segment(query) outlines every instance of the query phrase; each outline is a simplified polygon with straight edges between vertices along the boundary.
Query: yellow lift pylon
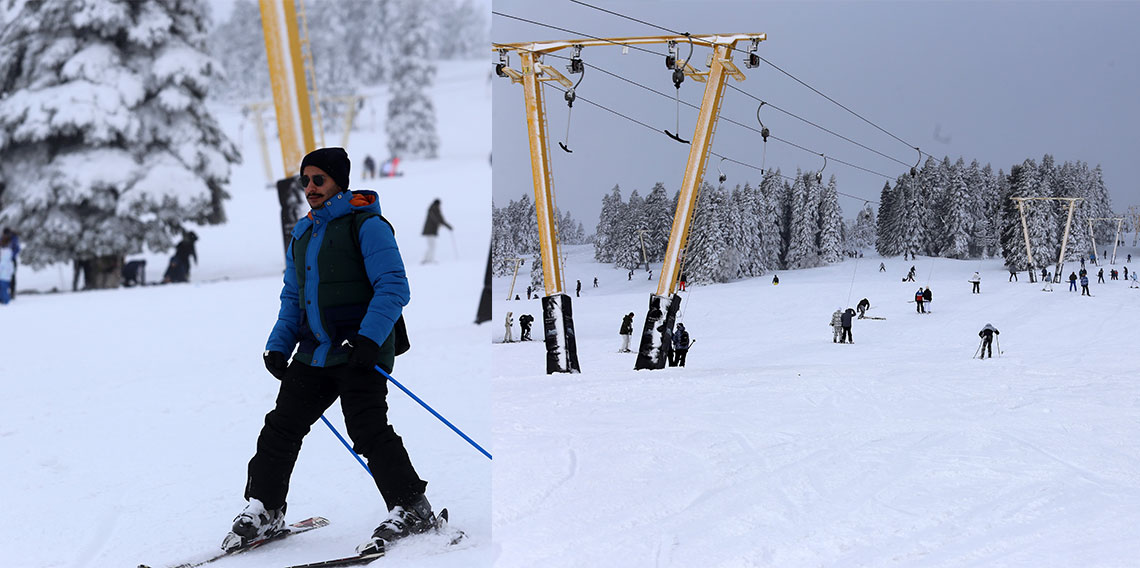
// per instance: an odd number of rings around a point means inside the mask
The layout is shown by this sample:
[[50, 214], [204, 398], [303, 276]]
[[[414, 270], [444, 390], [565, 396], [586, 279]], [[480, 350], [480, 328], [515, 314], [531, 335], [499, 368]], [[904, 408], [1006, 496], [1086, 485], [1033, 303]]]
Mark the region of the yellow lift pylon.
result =
[[[544, 315], [556, 315], [554, 346], [548, 341], [548, 372], [577, 370], [572, 323], [569, 316], [563, 317], [570, 310], [547, 309], [547, 300], [559, 297], [562, 306], [569, 308], [569, 296], [564, 295], [554, 217], [553, 183], [546, 137], [546, 120], [541, 85], [543, 81], [557, 80], [569, 89], [574, 84], [554, 68], [542, 63], [542, 56], [562, 49], [595, 46], [618, 46], [689, 43], [712, 48], [708, 71], [698, 71], [687, 59], [674, 62], [684, 75], [706, 84], [695, 128], [656, 294], [652, 296], [635, 368], [663, 368], [670, 352], [673, 321], [680, 299], [674, 294], [682, 257], [695, 207], [698, 188], [703, 178], [727, 77], [742, 81], [746, 78], [731, 58], [739, 41], [751, 41], [750, 55], [766, 34], [729, 34], [725, 35], [675, 35], [619, 38], [598, 38], [504, 44], [493, 44], [492, 49], [501, 56], [496, 73], [523, 85], [536, 207], [545, 284]], [[553, 365], [549, 362], [555, 354], [560, 357], [573, 357], [573, 367]], [[521, 63], [519, 71], [509, 66], [509, 53], [517, 54]], [[563, 330], [569, 338], [566, 345], [558, 344]]]

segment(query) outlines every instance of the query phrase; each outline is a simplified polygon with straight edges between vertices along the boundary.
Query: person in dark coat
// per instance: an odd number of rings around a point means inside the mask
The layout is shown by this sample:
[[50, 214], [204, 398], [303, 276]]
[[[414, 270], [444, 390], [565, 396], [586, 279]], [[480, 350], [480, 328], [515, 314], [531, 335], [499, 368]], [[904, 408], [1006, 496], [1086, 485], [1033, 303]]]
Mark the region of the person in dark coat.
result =
[[779, 280], [778, 275], [774, 275], [772, 280], [772, 284], [774, 285], [778, 285], [779, 284]]
[[598, 279], [599, 278], [595, 277], [593, 279], [593, 286], [594, 288], [598, 288], [599, 287], [598, 283]]
[[446, 222], [442, 216], [441, 209], [440, 199], [436, 198], [429, 207], [422, 233], [427, 238], [427, 249], [422, 264], [435, 262], [434, 256], [435, 252], [435, 243], [441, 225], [453, 231], [453, 227]]
[[196, 265], [198, 261], [195, 246], [197, 240], [197, 236], [194, 232], [190, 231], [183, 238], [176, 247], [175, 253], [172, 257], [164, 274], [163, 283], [170, 283], [172, 282], [177, 283], [188, 282], [190, 274], [190, 260], [192, 257]]
[[1077, 291], [1077, 276], [1075, 272], [1072, 272], [1069, 277], [1070, 287], [1069, 291]]
[[1017, 271], [1015, 269], [1011, 269], [1009, 270], [1010, 274], [1008, 281], [1012, 281], [1016, 282], [1018, 279]]
[[581, 285], [581, 281], [577, 279], [576, 284], [576, 297], [580, 297]]
[[222, 547], [229, 550], [283, 528], [289, 482], [304, 438], [326, 410], [339, 398], [354, 452], [365, 457], [388, 514], [358, 551], [363, 553], [434, 526], [432, 509], [424, 494], [427, 483], [418, 476], [402, 440], [388, 420], [387, 382], [381, 371], [391, 373], [396, 355], [409, 347], [401, 313], [411, 298], [408, 281], [392, 227], [383, 217], [376, 192], [348, 190], [350, 161], [343, 148], [320, 148], [306, 155], [300, 165], [300, 176], [311, 211], [294, 226], [285, 256], [286, 264], [279, 311], [262, 356], [267, 371], [281, 383], [273, 408], [266, 416], [249, 467], [243, 495], [250, 504], [236, 519]]
[[531, 299], [533, 291], [533, 287], [532, 285], [528, 285], [526, 290], [528, 299], [529, 300]]
[[922, 287], [919, 287], [915, 294], [916, 312], [919, 313], [925, 313], [924, 304], [924, 291]]
[[856, 308], [858, 312], [858, 319], [865, 319], [865, 313], [870, 307], [870, 303], [868, 299], [864, 298], [857, 304]]
[[924, 308], [924, 312], [928, 312], [928, 308], [932, 301], [932, 291], [928, 286], [923, 292], [923, 299], [925, 304]]
[[533, 315], [527, 314], [523, 314], [519, 316], [519, 322], [521, 330], [520, 337], [520, 341], [529, 341], [532, 339], [530, 334], [531, 332], [531, 325], [534, 319]]
[[16, 273], [18, 269], [18, 263], [20, 248], [19, 237], [18, 233], [8, 228], [4, 228], [1, 235], [8, 238], [8, 242], [7, 247], [11, 250], [12, 266], [13, 271], [10, 278], [10, 282], [9, 299], [15, 299], [16, 295]]
[[855, 310], [849, 307], [841, 314], [841, 323], [843, 330], [843, 335], [841, 338], [840, 342], [853, 343], [851, 328], [852, 328], [852, 317], [856, 314]]
[[670, 366], [677, 366], [684, 367], [685, 365], [688, 350], [691, 345], [689, 333], [685, 328], [683, 323], [678, 323], [676, 330], [672, 338], [673, 347]]
[[1104, 283], [1104, 273], [1103, 268], [1100, 268], [1097, 275], [1098, 279], [1098, 283]]
[[376, 178], [376, 163], [371, 155], [366, 155], [364, 162], [364, 179]]
[[992, 358], [992, 343], [994, 335], [998, 335], [1001, 333], [988, 322], [983, 329], [977, 334], [982, 338], [982, 342], [980, 355], [979, 359], [984, 359], [988, 349], [989, 357]]
[[630, 342], [633, 332], [633, 323], [634, 313], [630, 312], [623, 317], [619, 332], [622, 337], [622, 346], [619, 352], [626, 353], [630, 352]]

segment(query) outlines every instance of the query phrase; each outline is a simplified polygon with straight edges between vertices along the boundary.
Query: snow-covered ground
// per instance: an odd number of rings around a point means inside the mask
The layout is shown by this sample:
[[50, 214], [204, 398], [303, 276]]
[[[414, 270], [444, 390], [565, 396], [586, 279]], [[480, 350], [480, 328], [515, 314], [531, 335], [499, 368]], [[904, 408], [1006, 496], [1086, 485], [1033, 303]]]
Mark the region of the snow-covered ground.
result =
[[[197, 228], [199, 264], [192, 269], [192, 283], [79, 293], [35, 294], [27, 290], [71, 289], [71, 267], [53, 266], [37, 272], [21, 266], [17, 301], [0, 308], [0, 460], [4, 471], [0, 486], [0, 565], [22, 568], [41, 567], [166, 566], [217, 548], [243, 503], [245, 470], [266, 412], [272, 408], [278, 384], [264, 369], [260, 355], [276, 316], [284, 262], [276, 192], [267, 188], [255, 129], [235, 108], [220, 108], [219, 119], [243, 151], [245, 162], [232, 173], [227, 225]], [[396, 361], [394, 376], [492, 453], [487, 327], [472, 324], [482, 289], [490, 234], [490, 96], [484, 62], [443, 62], [433, 93], [442, 143], [440, 160], [403, 162], [404, 178], [361, 180], [364, 154], [387, 157], [382, 126], [386, 99], [381, 88], [364, 112], [347, 148], [353, 163], [351, 187], [376, 189], [403, 254], [413, 294], [405, 312], [413, 349]], [[402, 393], [390, 387], [390, 420], [403, 438], [435, 508], [448, 507], [454, 525], [471, 537], [442, 555], [442, 545], [425, 536], [392, 550], [385, 566], [486, 566], [491, 564], [491, 462]], [[288, 521], [321, 514], [331, 520], [330, 527], [217, 563], [218, 568], [282, 566], [351, 554], [387, 513], [371, 479], [322, 423], [307, 438], [291, 483]], [[435, 265], [420, 265], [426, 244], [420, 233], [428, 206], [437, 197], [455, 233], [440, 235]], [[132, 256], [147, 259], [147, 279], [160, 280], [170, 253]], [[325, 415], [344, 433], [339, 404]], [[327, 145], [339, 145], [340, 132], [326, 134]], [[280, 162], [276, 141], [270, 138], [270, 157]]]
[[[1122, 281], [1093, 282], [1091, 299], [1058, 284], [1051, 294], [1025, 279], [1013, 284], [1000, 262], [865, 257], [817, 269], [781, 272], [778, 287], [766, 278], [693, 288], [682, 295], [681, 318], [695, 340], [685, 368], [634, 372], [635, 355], [618, 353], [621, 316], [632, 311], [640, 331], [656, 280], [593, 262], [591, 246], [565, 247], [568, 292], [580, 278], [584, 291], [572, 301], [581, 374], [546, 375], [541, 342], [502, 344], [505, 312], [541, 314], [539, 301], [506, 301], [510, 277], [496, 278], [493, 359], [495, 460], [493, 532], [499, 566], [726, 566], [1135, 566], [1140, 555], [1140, 359], [1135, 348], [1140, 292]], [[852, 346], [831, 343], [830, 315], [867, 297], [878, 320], [855, 320]], [[994, 359], [972, 359], [986, 322], [1001, 330]], [[932, 314], [918, 315], [911, 300], [918, 286], [932, 287]], [[971, 295], [968, 277], [981, 270], [981, 295]], [[900, 282], [912, 263], [917, 266], [917, 282]], [[525, 297], [526, 273], [514, 290]], [[1139, 251], [1126, 246], [1118, 256]]]

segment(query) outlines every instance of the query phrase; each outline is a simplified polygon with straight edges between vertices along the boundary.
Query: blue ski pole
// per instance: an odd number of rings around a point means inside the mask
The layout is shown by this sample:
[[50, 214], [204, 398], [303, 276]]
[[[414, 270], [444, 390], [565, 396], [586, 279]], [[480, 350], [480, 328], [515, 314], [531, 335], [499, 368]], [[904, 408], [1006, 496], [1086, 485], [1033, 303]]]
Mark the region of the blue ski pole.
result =
[[483, 448], [450, 422], [400, 383], [388, 373], [382, 369], [378, 365], [374, 368], [386, 377], [386, 378], [432, 414], [489, 459], [493, 459], [491, 454]]
[[321, 419], [337, 438], [350, 452], [359, 463], [369, 473], [370, 477], [372, 473], [370, 469], [361, 458], [336, 429], [326, 417], [322, 413]]

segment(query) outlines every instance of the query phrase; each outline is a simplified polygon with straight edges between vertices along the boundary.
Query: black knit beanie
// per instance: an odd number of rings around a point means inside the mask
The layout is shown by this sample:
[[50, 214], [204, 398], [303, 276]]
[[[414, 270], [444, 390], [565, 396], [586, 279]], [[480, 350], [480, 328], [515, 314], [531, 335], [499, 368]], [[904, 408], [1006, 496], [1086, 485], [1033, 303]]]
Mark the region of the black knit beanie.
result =
[[306, 166], [314, 166], [321, 169], [331, 177], [343, 191], [349, 189], [350, 160], [345, 150], [339, 147], [318, 148], [306, 155], [301, 162], [300, 171], [302, 175]]

